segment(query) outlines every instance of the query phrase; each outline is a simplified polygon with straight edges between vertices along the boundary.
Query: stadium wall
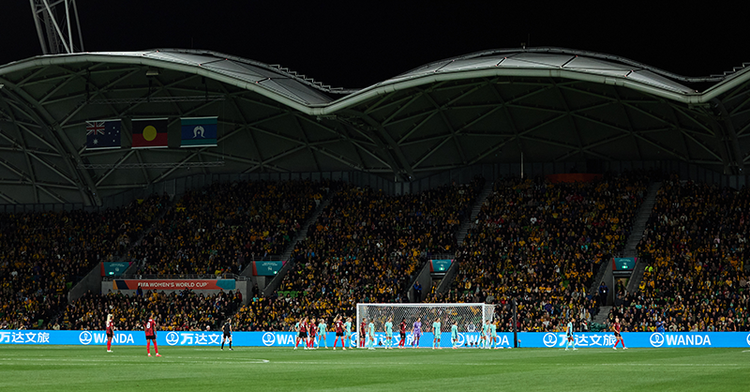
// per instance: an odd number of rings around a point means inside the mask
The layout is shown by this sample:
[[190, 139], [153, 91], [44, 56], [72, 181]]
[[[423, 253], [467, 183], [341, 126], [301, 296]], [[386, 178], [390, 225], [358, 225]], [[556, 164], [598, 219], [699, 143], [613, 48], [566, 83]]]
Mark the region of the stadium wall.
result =
[[[750, 332], [677, 332], [671, 333], [627, 332], [621, 335], [629, 348], [750, 348]], [[7, 330], [0, 330], [0, 344], [25, 345], [85, 345], [101, 346], [106, 345], [106, 333], [101, 331]], [[220, 346], [222, 333], [218, 331], [184, 332], [170, 331], [159, 331], [157, 335], [157, 343], [163, 348], [173, 346]], [[233, 346], [260, 347], [294, 347], [296, 334], [292, 332], [233, 332]], [[565, 333], [521, 332], [518, 336], [520, 348], [563, 348], [566, 340]], [[614, 333], [576, 333], [576, 346], [580, 348], [611, 348], [615, 342]], [[114, 345], [146, 345], [144, 331], [116, 331], [113, 342]], [[479, 334], [475, 332], [461, 332], [458, 337], [459, 346], [463, 348], [475, 348], [479, 341]], [[513, 348], [513, 333], [498, 333], [498, 347]], [[423, 333], [419, 344], [419, 348], [432, 348], [433, 333]], [[451, 347], [450, 333], [446, 332], [441, 334], [442, 347]], [[376, 333], [377, 347], [383, 348], [384, 333]], [[335, 334], [329, 331], [326, 338], [329, 348], [333, 345]], [[414, 341], [410, 333], [407, 337], [407, 347]], [[352, 341], [356, 343], [358, 336], [354, 332]], [[394, 346], [399, 338], [395, 335]]]

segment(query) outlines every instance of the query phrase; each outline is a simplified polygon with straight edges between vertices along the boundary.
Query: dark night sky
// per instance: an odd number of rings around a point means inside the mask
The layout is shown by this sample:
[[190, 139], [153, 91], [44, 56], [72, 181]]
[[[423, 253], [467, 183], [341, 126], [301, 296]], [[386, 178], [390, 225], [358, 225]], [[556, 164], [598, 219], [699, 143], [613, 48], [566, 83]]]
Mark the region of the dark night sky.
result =
[[[699, 3], [705, 8], [687, 8], [683, 2], [676, 10], [666, 5], [630, 2], [601, 2], [593, 9], [570, 5], [576, 2], [535, 3], [529, 1], [507, 2], [411, 1], [339, 2], [228, 0], [190, 1], [163, 0], [78, 0], [86, 51], [133, 50], [160, 48], [183, 48], [206, 49], [273, 64], [279, 64], [328, 84], [341, 87], [365, 87], [428, 62], [487, 49], [516, 48], [528, 40], [533, 47], [552, 46], [614, 54], [686, 76], [704, 76], [723, 72], [750, 61], [750, 31], [746, 27], [744, 12], [737, 9], [705, 9], [710, 2]], [[6, 0], [2, 6], [3, 21], [0, 25], [0, 65], [41, 54], [28, 1]]]

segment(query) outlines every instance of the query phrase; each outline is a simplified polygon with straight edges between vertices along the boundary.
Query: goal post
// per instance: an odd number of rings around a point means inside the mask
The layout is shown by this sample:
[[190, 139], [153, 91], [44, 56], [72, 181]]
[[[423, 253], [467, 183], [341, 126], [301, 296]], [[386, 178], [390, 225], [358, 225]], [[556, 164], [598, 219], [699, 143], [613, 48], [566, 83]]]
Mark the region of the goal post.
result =
[[368, 322], [373, 321], [376, 331], [382, 331], [389, 317], [393, 318], [394, 332], [402, 319], [406, 320], [408, 330], [411, 331], [413, 323], [420, 317], [422, 321], [423, 329], [431, 327], [433, 321], [437, 318], [441, 319], [444, 331], [448, 331], [455, 321], [460, 332], [479, 332], [482, 327], [483, 321], [494, 321], [494, 305], [479, 303], [414, 303], [404, 304], [382, 303], [358, 303], [356, 312], [357, 328], [358, 332], [363, 319], [367, 318]]

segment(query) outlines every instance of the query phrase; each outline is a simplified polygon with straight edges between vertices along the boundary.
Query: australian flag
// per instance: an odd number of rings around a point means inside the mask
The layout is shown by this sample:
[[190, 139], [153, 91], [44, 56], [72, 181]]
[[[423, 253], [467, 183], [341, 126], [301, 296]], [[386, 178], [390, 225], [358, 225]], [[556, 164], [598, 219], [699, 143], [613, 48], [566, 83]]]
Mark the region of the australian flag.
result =
[[87, 121], [86, 134], [86, 149], [104, 149], [121, 148], [121, 120], [117, 120]]

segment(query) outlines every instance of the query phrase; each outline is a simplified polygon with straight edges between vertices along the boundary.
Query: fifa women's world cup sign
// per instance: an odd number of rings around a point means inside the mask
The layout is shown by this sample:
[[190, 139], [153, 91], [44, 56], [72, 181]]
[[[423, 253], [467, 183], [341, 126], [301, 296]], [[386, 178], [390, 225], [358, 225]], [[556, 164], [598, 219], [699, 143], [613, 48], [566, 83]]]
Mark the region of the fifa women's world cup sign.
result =
[[186, 289], [197, 290], [236, 290], [236, 281], [233, 279], [192, 279], [178, 280], [156, 279], [117, 279], [112, 281], [113, 286], [113, 290], [135, 290], [140, 286], [142, 290], [182, 290]]

